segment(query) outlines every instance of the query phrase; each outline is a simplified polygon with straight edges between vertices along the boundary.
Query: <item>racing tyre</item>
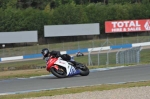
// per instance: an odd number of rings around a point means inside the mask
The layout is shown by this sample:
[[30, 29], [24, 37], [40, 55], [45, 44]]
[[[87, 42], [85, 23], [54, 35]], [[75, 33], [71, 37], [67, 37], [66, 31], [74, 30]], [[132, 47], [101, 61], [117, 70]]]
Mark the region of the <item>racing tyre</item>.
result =
[[66, 76], [66, 72], [64, 68], [59, 68], [57, 71], [56, 68], [52, 67], [50, 70], [52, 74], [58, 78], [65, 78]]
[[80, 74], [81, 76], [85, 76], [89, 75], [90, 72], [88, 68], [86, 68], [88, 67], [82, 64], [82, 68], [80, 68], [80, 72], [81, 72]]
[[76, 56], [77, 57], [79, 57], [78, 53]]

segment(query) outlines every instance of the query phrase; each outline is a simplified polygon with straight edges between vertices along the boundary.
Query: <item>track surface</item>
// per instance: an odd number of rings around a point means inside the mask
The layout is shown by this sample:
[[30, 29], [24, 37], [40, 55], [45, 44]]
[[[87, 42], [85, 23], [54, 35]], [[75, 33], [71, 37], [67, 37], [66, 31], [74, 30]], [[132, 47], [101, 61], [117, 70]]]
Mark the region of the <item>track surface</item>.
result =
[[132, 82], [147, 80], [150, 80], [150, 65], [145, 65], [143, 66], [138, 66], [126, 67], [115, 69], [107, 70], [103, 71], [99, 71], [91, 72], [88, 76], [82, 77], [84, 76], [78, 76], [67, 78], [59, 79], [53, 76], [40, 77], [24, 79], [20, 79], [2, 80], [0, 82], [0, 94], [7, 93], [22, 93], [26, 92], [43, 90], [50, 89], [60, 88], [76, 86], [83, 86], [87, 85], [104, 84], [115, 83]]

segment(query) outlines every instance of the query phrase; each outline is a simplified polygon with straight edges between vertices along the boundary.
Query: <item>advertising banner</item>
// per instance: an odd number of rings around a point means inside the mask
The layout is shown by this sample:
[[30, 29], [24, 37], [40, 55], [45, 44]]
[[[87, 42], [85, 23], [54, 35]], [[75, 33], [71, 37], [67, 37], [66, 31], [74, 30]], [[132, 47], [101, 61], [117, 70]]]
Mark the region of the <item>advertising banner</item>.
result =
[[38, 42], [38, 32], [36, 31], [17, 31], [15, 32], [0, 32], [0, 44], [13, 43], [18, 43], [33, 42]]
[[100, 33], [100, 24], [98, 23], [91, 23], [87, 24], [75, 24], [59, 25], [45, 25], [44, 28], [44, 37], [53, 37], [68, 36], [75, 36], [90, 35], [99, 35]]
[[113, 21], [106, 21], [105, 24], [105, 33], [109, 33], [124, 32], [133, 32], [140, 31], [138, 32], [143, 31], [150, 31], [150, 19], [145, 19], [141, 20], [127, 20]]

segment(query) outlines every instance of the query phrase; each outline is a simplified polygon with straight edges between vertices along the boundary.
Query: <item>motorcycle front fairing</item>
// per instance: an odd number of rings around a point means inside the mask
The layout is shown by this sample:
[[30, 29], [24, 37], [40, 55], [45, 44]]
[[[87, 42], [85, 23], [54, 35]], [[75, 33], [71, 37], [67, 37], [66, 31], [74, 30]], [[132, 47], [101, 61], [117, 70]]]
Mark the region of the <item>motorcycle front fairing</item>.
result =
[[58, 59], [56, 58], [49, 58], [47, 61], [47, 66], [46, 67], [47, 71], [50, 71], [50, 69]]

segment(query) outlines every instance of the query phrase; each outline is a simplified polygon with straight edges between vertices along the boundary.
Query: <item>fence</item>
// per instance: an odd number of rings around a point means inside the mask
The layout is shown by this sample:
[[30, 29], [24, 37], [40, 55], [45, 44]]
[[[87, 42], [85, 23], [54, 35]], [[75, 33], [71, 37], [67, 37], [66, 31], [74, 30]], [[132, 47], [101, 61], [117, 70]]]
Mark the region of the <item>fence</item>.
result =
[[140, 61], [140, 55], [141, 47], [134, 47], [127, 50], [123, 51], [118, 51], [116, 55], [116, 64], [131, 64], [136, 63], [137, 65]]
[[90, 50], [88, 54], [88, 65], [90, 66], [94, 66], [94, 65], [98, 66], [103, 65], [107, 66], [111, 65], [122, 64], [130, 64], [134, 63], [132, 64], [137, 63], [137, 65], [140, 61], [140, 55], [141, 47], [133, 47], [129, 49], [121, 49], [117, 50], [119, 49], [115, 50], [114, 49], [112, 50], [113, 49], [105, 50], [101, 49], [97, 51], [93, 51], [93, 49]]
[[[101, 49], [98, 51], [92, 51], [94, 50], [89, 51], [88, 56], [88, 63], [89, 61], [88, 65], [90, 66], [99, 65], [97, 66], [104, 65], [115, 64], [115, 56], [116, 52], [111, 49], [110, 50], [106, 50], [106, 51]], [[111, 55], [111, 59], [110, 57]]]
[[148, 42], [150, 41], [150, 37], [149, 35], [145, 36], [137, 36], [139, 35], [132, 37], [127, 37], [123, 36], [116, 38], [117, 37], [113, 38], [97, 39], [90, 40], [86, 41], [67, 42], [67, 43], [62, 42], [62, 43], [49, 44], [45, 45], [41, 45], [37, 44], [33, 46], [16, 47], [14, 48], [7, 48], [7, 44], [5, 47], [6, 48], [1, 48], [0, 51], [0, 57], [6, 57], [17, 56], [31, 54], [39, 54], [42, 48], [49, 48], [51, 50], [57, 50], [64, 51], [76, 49], [80, 50], [81, 49], [86, 48], [90, 48], [99, 47], [115, 45], [122, 44], [130, 44], [135, 43]]

